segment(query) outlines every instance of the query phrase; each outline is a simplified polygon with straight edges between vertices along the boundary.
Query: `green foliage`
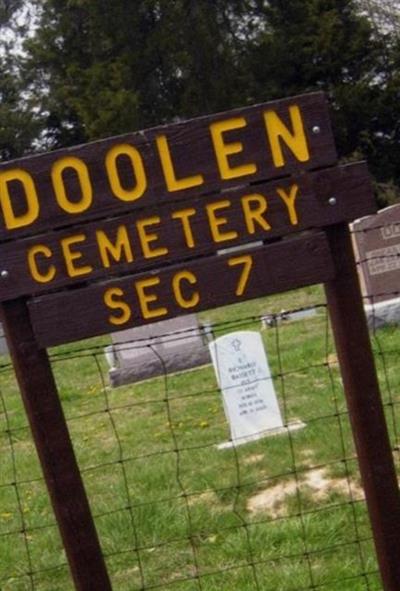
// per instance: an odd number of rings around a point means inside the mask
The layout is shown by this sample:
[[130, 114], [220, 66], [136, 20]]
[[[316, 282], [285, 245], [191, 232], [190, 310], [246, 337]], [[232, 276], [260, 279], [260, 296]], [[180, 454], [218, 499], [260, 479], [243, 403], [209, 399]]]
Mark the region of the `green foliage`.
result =
[[235, 69], [236, 46], [241, 44], [229, 30], [244, 9], [246, 2], [231, 2], [146, 0], [132, 3], [126, 0], [86, 2], [82, 0], [47, 0], [43, 5], [41, 23], [35, 39], [27, 45], [31, 57], [28, 68], [35, 69], [36, 79], [42, 81], [42, 109], [48, 112], [48, 130], [57, 144], [73, 143], [81, 139], [92, 139], [170, 120], [175, 117], [195, 115], [229, 107], [241, 101], [241, 95], [235, 96], [238, 80]]
[[28, 122], [25, 116], [18, 107], [19, 98], [17, 85], [7, 66], [7, 63], [0, 60], [0, 160], [9, 159], [16, 156], [23, 151], [26, 144], [26, 137], [24, 133]]
[[38, 122], [35, 115], [31, 110], [31, 104], [26, 87], [21, 77], [18, 54], [12, 52], [16, 31], [22, 32], [23, 28], [15, 23], [15, 12], [20, 8], [22, 1], [0, 0], [0, 161], [14, 158], [21, 155], [30, 148], [34, 139], [39, 132]]
[[353, 0], [272, 0], [262, 9], [264, 28], [250, 54], [249, 68], [255, 72], [253, 96], [257, 101], [265, 97], [272, 98], [314, 90], [323, 90], [327, 92], [334, 110], [334, 127], [339, 153], [343, 157], [349, 157], [356, 151], [366, 156], [370, 155], [377, 131], [375, 115], [382, 91], [380, 83], [382, 41], [373, 36], [372, 26], [367, 19], [358, 15]]

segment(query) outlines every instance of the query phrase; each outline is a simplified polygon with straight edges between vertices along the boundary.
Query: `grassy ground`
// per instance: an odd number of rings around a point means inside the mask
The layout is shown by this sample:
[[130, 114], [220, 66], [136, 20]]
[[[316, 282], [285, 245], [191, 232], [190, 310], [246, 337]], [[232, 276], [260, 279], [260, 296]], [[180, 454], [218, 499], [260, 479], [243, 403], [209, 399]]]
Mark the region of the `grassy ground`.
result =
[[[102, 349], [108, 338], [58, 348], [53, 366], [66, 416], [115, 590], [163, 589], [175, 591], [297, 591], [316, 588], [325, 591], [377, 591], [381, 589], [344, 400], [324, 306], [315, 317], [262, 330], [276, 389], [285, 421], [300, 419], [308, 425], [303, 430], [250, 443], [235, 449], [218, 450], [216, 445], [230, 438], [212, 366], [114, 389], [108, 388], [107, 369]], [[0, 378], [0, 588], [4, 591], [65, 591], [73, 588], [12, 371], [4, 358]], [[213, 325], [215, 337], [234, 330], [260, 330], [260, 315], [324, 302], [321, 290], [316, 287], [206, 313], [201, 316]], [[385, 328], [373, 340], [393, 444], [398, 446], [399, 412], [398, 330]]]

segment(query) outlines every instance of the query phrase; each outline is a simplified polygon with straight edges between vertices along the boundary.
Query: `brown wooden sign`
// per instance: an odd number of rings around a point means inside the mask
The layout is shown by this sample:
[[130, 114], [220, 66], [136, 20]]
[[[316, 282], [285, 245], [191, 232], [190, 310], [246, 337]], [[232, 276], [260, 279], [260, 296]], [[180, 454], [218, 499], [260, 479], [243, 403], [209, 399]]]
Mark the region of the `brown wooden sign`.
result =
[[32, 323], [39, 345], [46, 347], [126, 328], [242, 301], [331, 279], [334, 273], [328, 246], [323, 233], [312, 233], [308, 236], [297, 237], [274, 244], [221, 256], [207, 257], [157, 270], [98, 283], [86, 288], [60, 292], [54, 295], [44, 296], [31, 300], [29, 306]]
[[259, 105], [112, 138], [69, 149], [10, 162], [0, 166], [0, 195], [2, 214], [0, 221], [0, 239], [7, 240], [17, 236], [30, 235], [58, 227], [74, 225], [88, 219], [95, 219], [173, 201], [228, 189], [243, 184], [247, 185], [289, 175], [295, 171], [316, 169], [334, 164], [337, 160], [325, 98], [321, 92]]

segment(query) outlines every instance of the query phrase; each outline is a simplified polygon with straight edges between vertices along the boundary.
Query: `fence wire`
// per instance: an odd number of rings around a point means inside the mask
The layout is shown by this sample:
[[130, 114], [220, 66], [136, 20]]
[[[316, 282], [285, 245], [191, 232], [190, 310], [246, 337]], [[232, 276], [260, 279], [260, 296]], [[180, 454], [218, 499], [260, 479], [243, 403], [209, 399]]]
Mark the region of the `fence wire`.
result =
[[[157, 368], [156, 377], [134, 381], [114, 387], [116, 376], [125, 369], [118, 366], [118, 351], [110, 363], [109, 337], [54, 349], [51, 356], [58, 389], [114, 590], [139, 591], [162, 589], [174, 591], [375, 591], [382, 590], [335, 349], [326, 304], [321, 285], [202, 314], [200, 320], [207, 329], [197, 343], [204, 360], [210, 340], [242, 330], [261, 332], [284, 425], [280, 433], [261, 432], [260, 439], [230, 446], [231, 434], [212, 362], [185, 371], [173, 372], [174, 359], [187, 349], [191, 333], [183, 330], [166, 335], [163, 349], [159, 338], [132, 339], [118, 346], [141, 364]], [[11, 365], [5, 355], [0, 365], [0, 588], [5, 591], [62, 591], [74, 589]], [[371, 334], [395, 461], [400, 464], [399, 330], [396, 324], [377, 329], [372, 321]]]

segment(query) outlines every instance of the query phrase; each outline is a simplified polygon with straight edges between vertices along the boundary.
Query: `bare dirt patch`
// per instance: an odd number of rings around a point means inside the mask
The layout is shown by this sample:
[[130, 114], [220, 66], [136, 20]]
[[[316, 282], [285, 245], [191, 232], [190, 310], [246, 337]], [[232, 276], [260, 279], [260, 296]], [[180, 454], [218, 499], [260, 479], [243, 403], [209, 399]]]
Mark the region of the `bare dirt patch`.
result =
[[327, 356], [327, 361], [328, 365], [332, 367], [336, 367], [339, 365], [337, 355], [334, 353], [332, 353]]
[[294, 479], [293, 480], [275, 485], [264, 490], [249, 498], [247, 502], [247, 510], [250, 512], [267, 512], [274, 518], [287, 513], [284, 507], [284, 502], [290, 496], [296, 494], [297, 485]]
[[364, 490], [353, 480], [348, 480], [345, 478], [331, 478], [325, 468], [308, 471], [297, 483], [295, 478], [277, 484], [264, 490], [259, 492], [248, 499], [247, 504], [247, 510], [253, 513], [262, 511], [268, 513], [273, 517], [285, 516], [288, 512], [287, 505], [288, 499], [299, 492], [301, 495], [307, 492], [316, 502], [326, 499], [333, 493], [335, 493], [350, 497], [354, 500], [364, 499]]
[[322, 500], [328, 497], [332, 492], [343, 495], [350, 496], [354, 500], [364, 499], [364, 490], [353, 480], [349, 480], [345, 478], [339, 478], [333, 479], [328, 476], [326, 469], [320, 469], [312, 470], [306, 475], [305, 484], [311, 491], [313, 499], [318, 500]]

